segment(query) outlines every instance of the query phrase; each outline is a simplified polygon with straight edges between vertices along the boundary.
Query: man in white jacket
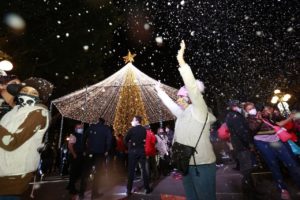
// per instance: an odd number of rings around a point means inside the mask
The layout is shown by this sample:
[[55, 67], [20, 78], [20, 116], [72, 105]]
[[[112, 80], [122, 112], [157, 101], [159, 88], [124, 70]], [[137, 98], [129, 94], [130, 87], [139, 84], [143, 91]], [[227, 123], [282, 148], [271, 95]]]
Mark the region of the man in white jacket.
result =
[[[178, 99], [176, 103], [162, 90], [158, 83], [155, 88], [158, 93], [158, 95], [162, 101], [176, 117], [174, 140], [182, 144], [195, 147], [200, 134], [200, 133], [204, 125], [205, 125], [202, 135], [194, 153], [195, 161], [191, 157], [188, 174], [183, 179], [183, 183], [186, 194], [188, 200], [216, 200], [216, 171], [215, 160], [216, 160], [212, 145], [209, 138], [210, 132], [210, 126], [216, 119], [208, 110], [208, 108], [203, 98], [202, 92], [205, 90], [202, 82], [196, 80], [188, 64], [184, 61], [183, 56], [185, 49], [185, 44], [183, 40], [181, 43], [181, 48], [178, 52], [177, 59], [179, 63], [179, 70], [180, 74], [183, 79], [185, 86], [180, 89], [178, 93]], [[208, 115], [207, 122], [205, 126], [207, 113]], [[196, 173], [197, 170], [199, 174]]]
[[[7, 89], [11, 94], [17, 92], [18, 103], [13, 109], [4, 115], [0, 122], [0, 159], [1, 163], [0, 168], [0, 199], [12, 199], [14, 200], [21, 199], [20, 197], [26, 190], [38, 166], [40, 159], [40, 155], [38, 150], [42, 145], [43, 136], [48, 128], [50, 120], [49, 112], [46, 106], [41, 103], [46, 102], [52, 91], [53, 85], [46, 80], [41, 78], [31, 77], [23, 82], [22, 84], [14, 85], [15, 90], [9, 90], [9, 84]], [[6, 86], [0, 89], [6, 90]]]

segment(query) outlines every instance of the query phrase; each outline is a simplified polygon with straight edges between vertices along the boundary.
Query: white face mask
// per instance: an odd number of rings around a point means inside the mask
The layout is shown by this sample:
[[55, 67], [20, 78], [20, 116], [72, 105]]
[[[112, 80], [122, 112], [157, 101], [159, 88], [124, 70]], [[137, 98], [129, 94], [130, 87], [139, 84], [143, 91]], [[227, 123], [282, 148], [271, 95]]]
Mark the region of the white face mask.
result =
[[238, 107], [237, 107], [233, 110], [240, 113], [242, 112], [242, 109]]
[[137, 124], [137, 122], [136, 121], [132, 121], [131, 124], [134, 128]]
[[19, 95], [18, 98], [18, 104], [23, 107], [28, 106], [33, 106], [37, 103], [37, 99], [34, 97], [33, 97], [26, 95]]
[[256, 115], [257, 114], [257, 110], [254, 108], [252, 109], [248, 112], [250, 116], [251, 115]]
[[82, 134], [83, 133], [83, 129], [81, 127], [80, 129], [76, 129], [76, 131], [77, 133]]

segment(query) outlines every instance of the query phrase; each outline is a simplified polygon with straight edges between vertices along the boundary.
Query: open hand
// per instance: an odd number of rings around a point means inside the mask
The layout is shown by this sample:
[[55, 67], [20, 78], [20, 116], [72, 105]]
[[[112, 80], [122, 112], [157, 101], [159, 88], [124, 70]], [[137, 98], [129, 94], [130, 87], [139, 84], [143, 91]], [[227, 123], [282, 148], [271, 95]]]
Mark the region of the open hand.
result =
[[160, 80], [158, 80], [155, 86], [155, 89], [157, 92], [162, 91], [161, 84]]
[[183, 59], [184, 53], [184, 52], [186, 48], [184, 40], [182, 40], [180, 44], [180, 48], [181, 47], [179, 51], [178, 50], [177, 59], [179, 64], [181, 67], [184, 63], [185, 65], [184, 57]]

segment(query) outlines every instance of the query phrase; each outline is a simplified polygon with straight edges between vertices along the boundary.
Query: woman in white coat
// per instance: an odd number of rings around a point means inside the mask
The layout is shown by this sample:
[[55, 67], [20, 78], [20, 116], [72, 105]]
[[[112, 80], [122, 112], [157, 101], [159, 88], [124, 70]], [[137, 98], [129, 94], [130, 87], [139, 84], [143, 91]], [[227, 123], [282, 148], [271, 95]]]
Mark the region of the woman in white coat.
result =
[[[180, 89], [178, 93], [178, 100], [175, 102], [163, 91], [158, 83], [155, 87], [158, 93], [158, 95], [162, 101], [176, 117], [174, 140], [182, 144], [190, 146], [196, 146], [196, 143], [204, 126], [205, 126], [201, 137], [196, 149], [195, 158], [195, 163], [193, 158], [190, 159], [188, 174], [183, 177], [183, 183], [186, 194], [188, 200], [216, 200], [216, 168], [215, 164], [216, 158], [209, 138], [210, 134], [210, 126], [216, 119], [208, 110], [208, 108], [203, 98], [202, 92], [204, 91], [204, 86], [202, 82], [196, 80], [188, 64], [185, 62], [183, 57], [185, 49], [185, 44], [183, 40], [181, 43], [181, 48], [178, 52], [177, 58], [179, 65], [179, 70], [180, 74], [183, 79], [185, 86]], [[197, 170], [200, 174], [196, 173]]]

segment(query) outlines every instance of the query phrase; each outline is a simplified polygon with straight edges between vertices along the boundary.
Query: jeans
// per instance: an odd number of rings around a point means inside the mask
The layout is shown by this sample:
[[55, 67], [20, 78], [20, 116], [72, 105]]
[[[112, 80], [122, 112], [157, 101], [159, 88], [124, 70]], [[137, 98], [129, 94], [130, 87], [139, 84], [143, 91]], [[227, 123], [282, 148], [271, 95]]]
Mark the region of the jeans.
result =
[[[214, 163], [210, 164], [205, 164], [193, 166], [189, 166], [189, 170], [187, 175], [183, 177], [183, 184], [186, 195], [187, 200], [216, 200], [216, 165], [217, 164]], [[196, 168], [198, 169], [199, 175], [196, 174]]]
[[287, 189], [286, 185], [284, 184], [283, 179], [278, 161], [280, 160], [287, 168], [290, 174], [290, 175], [294, 180], [296, 184], [300, 187], [300, 167], [291, 151], [287, 145], [280, 141], [276, 142], [266, 142], [257, 140], [253, 140], [257, 148], [261, 153], [265, 161], [272, 173], [272, 175], [275, 180], [277, 188], [281, 190], [282, 189]]
[[84, 161], [85, 163], [84, 157], [81, 153], [77, 153], [77, 157], [75, 160], [71, 155], [70, 162], [70, 171], [69, 180], [68, 189], [71, 194], [75, 194], [77, 191], [75, 186], [77, 181], [78, 180], [82, 181], [82, 173], [84, 165]]
[[140, 163], [142, 171], [143, 178], [144, 184], [144, 188], [148, 191], [150, 190], [148, 176], [146, 168], [146, 158], [145, 154], [144, 149], [139, 149], [135, 150], [131, 150], [128, 154], [128, 175], [127, 192], [130, 193], [132, 189], [135, 171], [136, 166]]
[[156, 161], [156, 160], [155, 156], [149, 156], [148, 160], [147, 158], [146, 161], [146, 168], [149, 180], [149, 181], [152, 180], [158, 179], [159, 177]]
[[80, 196], [83, 196], [85, 191], [87, 187], [88, 180], [90, 176], [91, 173], [92, 175], [93, 173], [94, 177], [92, 185], [92, 196], [98, 194], [98, 191], [100, 183], [100, 178], [105, 172], [105, 158], [104, 154], [93, 153], [88, 155], [87, 156], [84, 162], [86, 162], [84, 164], [82, 177], [80, 189]]

